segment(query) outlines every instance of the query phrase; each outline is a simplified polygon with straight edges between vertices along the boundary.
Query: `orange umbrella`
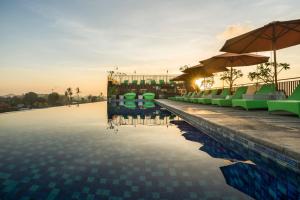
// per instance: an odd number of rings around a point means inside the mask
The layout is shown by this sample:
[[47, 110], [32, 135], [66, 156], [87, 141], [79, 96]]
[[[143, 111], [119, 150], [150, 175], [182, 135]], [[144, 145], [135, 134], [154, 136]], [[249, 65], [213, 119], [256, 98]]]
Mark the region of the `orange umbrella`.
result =
[[241, 35], [233, 38], [226, 41], [224, 45], [220, 51], [236, 53], [245, 53], [265, 51], [273, 51], [274, 59], [274, 69], [275, 85], [277, 89], [277, 69], [276, 50], [281, 49], [300, 44], [300, 19], [295, 20], [287, 21], [276, 21], [268, 24], [262, 27]]
[[200, 78], [209, 77], [214, 75], [206, 69], [208, 68], [205, 68], [203, 64], [200, 63], [200, 64], [187, 68], [181, 72], [183, 72], [189, 74], [194, 74], [194, 75], [199, 77]]
[[[233, 73], [233, 67], [254, 65], [267, 62], [269, 58], [269, 57], [259, 55], [251, 54], [242, 54], [228, 53], [225, 53], [218, 55], [202, 61], [200, 61], [207, 69], [211, 68], [215, 70], [215, 69], [219, 69], [220, 72], [222, 69], [226, 69], [226, 67], [230, 67], [230, 71], [231, 77], [232, 79]], [[230, 85], [230, 92], [232, 88], [232, 85]], [[222, 70], [225, 71], [227, 70]]]

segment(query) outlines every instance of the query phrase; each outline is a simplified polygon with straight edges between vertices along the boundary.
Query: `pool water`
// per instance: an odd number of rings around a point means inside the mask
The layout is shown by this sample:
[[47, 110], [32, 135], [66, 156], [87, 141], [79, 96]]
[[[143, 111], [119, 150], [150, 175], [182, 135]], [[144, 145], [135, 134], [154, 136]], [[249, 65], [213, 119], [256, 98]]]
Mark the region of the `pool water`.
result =
[[15, 199], [26, 200], [87, 199], [134, 200], [165, 199], [178, 200], [191, 199], [203, 199], [207, 200], [224, 199], [299, 199], [300, 183], [299, 174], [288, 170], [262, 158], [254, 152], [250, 152], [235, 144], [228, 142], [218, 142], [195, 129], [179, 118], [165, 110], [153, 104], [148, 106], [127, 104], [120, 106], [103, 102], [77, 106], [52, 108], [0, 114], [0, 200], [6, 200]]

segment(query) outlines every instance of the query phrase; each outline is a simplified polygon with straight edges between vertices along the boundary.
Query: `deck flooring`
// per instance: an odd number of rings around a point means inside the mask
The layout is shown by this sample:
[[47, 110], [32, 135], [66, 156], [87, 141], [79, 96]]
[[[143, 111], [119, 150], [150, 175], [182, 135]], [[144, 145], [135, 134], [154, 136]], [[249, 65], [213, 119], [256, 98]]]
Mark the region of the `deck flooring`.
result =
[[288, 115], [270, 114], [269, 112], [260, 110], [250, 111], [246, 111], [241, 109], [228, 107], [222, 107], [211, 105], [196, 104], [184, 102], [180, 102], [163, 99], [160, 99], [155, 101], [163, 107], [164, 107], [178, 115], [188, 122], [190, 121], [193, 126], [199, 121], [199, 124], [204, 121], [212, 126], [218, 127], [238, 135], [250, 141], [261, 144], [290, 157], [296, 160], [300, 163], [300, 117]]

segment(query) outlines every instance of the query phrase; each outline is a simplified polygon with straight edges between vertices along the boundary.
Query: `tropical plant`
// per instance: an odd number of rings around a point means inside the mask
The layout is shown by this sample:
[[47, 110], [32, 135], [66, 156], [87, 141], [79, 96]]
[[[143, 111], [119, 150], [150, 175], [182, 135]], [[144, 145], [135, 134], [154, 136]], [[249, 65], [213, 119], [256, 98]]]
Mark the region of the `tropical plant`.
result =
[[234, 84], [235, 81], [240, 78], [243, 77], [243, 74], [241, 70], [233, 69], [231, 69], [231, 70], [223, 72], [220, 77], [220, 80], [222, 80], [226, 82], [229, 86], [230, 91], [232, 94], [232, 88]]
[[79, 102], [79, 93], [81, 93], [80, 89], [79, 88], [78, 86], [76, 89], [77, 99]]
[[71, 87], [70, 87], [68, 88], [67, 88], [65, 92], [65, 96], [67, 97], [69, 105], [72, 101], [73, 97], [72, 98], [73, 92]]
[[180, 69], [179, 67], [180, 71], [184, 71], [186, 69], [190, 67], [187, 65], [183, 65], [185, 66], [181, 66]]
[[212, 76], [213, 77], [208, 77], [202, 80], [200, 86], [199, 87], [201, 88], [208, 89], [212, 87], [215, 81], [214, 82], [214, 77]]
[[91, 94], [87, 96], [88, 101], [91, 102], [92, 101], [92, 97], [93, 97]]
[[[256, 71], [248, 73], [248, 77], [251, 81], [256, 80], [257, 84], [260, 80], [261, 81], [267, 84], [276, 82], [275, 81], [274, 70], [274, 64], [273, 62], [269, 62], [258, 65], [257, 64]], [[281, 73], [282, 71], [290, 69], [290, 65], [287, 63], [277, 63], [277, 74]]]
[[49, 94], [48, 97], [48, 104], [53, 106], [58, 104], [59, 99], [60, 97], [58, 93], [54, 92], [53, 92]]
[[39, 96], [35, 93], [33, 92], [29, 92], [25, 94], [23, 100], [25, 105], [29, 106], [33, 106], [36, 101], [37, 101], [38, 97]]

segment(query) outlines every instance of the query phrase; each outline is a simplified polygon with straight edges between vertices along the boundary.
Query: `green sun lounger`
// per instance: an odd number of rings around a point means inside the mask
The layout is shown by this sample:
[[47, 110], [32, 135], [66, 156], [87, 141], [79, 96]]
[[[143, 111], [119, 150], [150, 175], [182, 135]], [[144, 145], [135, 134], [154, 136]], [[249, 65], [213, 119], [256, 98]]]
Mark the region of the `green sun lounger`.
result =
[[189, 102], [193, 103], [197, 103], [198, 102], [198, 98], [201, 98], [203, 96], [204, 92], [205, 91], [200, 91], [200, 92], [193, 97], [194, 98], [189, 98]]
[[138, 81], [136, 80], [132, 80], [132, 84], [135, 85], [137, 85]]
[[124, 93], [125, 100], [134, 100], [136, 96], [136, 93], [132, 92], [130, 92], [125, 94]]
[[211, 92], [211, 90], [206, 90], [201, 92], [203, 93], [197, 97], [194, 97], [193, 102], [194, 103], [198, 103], [199, 99], [201, 99], [210, 94]]
[[147, 92], [149, 93], [144, 93], [143, 96], [144, 100], [148, 100], [146, 101], [153, 100], [155, 97], [155, 93], [153, 93]]
[[156, 81], [155, 80], [151, 80], [150, 83], [152, 85], [156, 85]]
[[176, 95], [178, 96], [168, 97], [169, 100], [171, 100], [177, 101], [177, 98], [183, 97], [188, 94], [186, 93], [180, 96]]
[[299, 84], [294, 91], [291, 96], [289, 96], [287, 100], [275, 100], [267, 101], [268, 106], [268, 110], [269, 112], [274, 111], [285, 111], [298, 115], [299, 118], [300, 116], [300, 84]]
[[212, 99], [212, 104], [224, 107], [231, 107], [232, 105], [232, 100], [237, 99], [242, 99], [243, 94], [245, 94], [247, 90], [248, 87], [246, 86], [244, 87], [239, 87], [234, 94], [235, 95], [229, 96], [227, 97], [229, 98], [222, 98]]
[[248, 95], [244, 95], [243, 99], [233, 99], [232, 102], [232, 107], [241, 107], [247, 110], [256, 109], [266, 109], [268, 108], [267, 101], [271, 99], [270, 95], [275, 92], [275, 85], [273, 84], [265, 84], [267, 85], [263, 85], [255, 94], [250, 96]]
[[190, 97], [191, 98], [195, 98], [194, 97], [196, 94], [196, 92], [192, 92], [192, 94], [190, 96], [184, 97], [183, 101], [188, 102], [189, 102]]
[[192, 93], [193, 92], [188, 92], [188, 93], [181, 96], [176, 96], [175, 99], [177, 101], [181, 101], [182, 100], [186, 97], [190, 96]]
[[159, 85], [164, 85], [165, 83], [165, 81], [163, 80], [159, 80]]
[[145, 80], [140, 80], [140, 85], [145, 85]]
[[197, 103], [204, 104], [211, 104], [212, 97], [215, 95], [217, 95], [218, 91], [219, 90], [212, 90], [210, 94], [208, 94], [210, 95], [202, 98], [199, 98], [197, 102]]

